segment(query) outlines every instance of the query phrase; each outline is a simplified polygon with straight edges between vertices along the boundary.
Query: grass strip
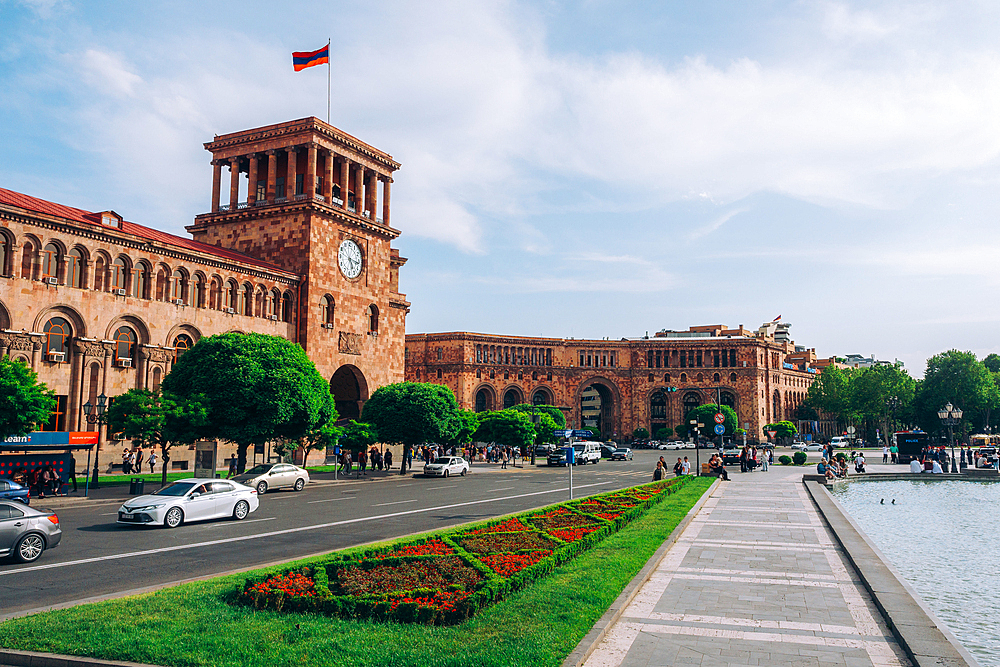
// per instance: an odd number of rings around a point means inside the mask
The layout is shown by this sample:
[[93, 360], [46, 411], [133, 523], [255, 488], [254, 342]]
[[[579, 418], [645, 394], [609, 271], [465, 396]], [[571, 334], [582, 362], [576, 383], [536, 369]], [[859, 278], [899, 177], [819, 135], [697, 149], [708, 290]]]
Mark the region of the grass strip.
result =
[[[431, 667], [474, 666], [494, 667], [559, 665], [715, 480], [711, 478], [695, 478], [677, 493], [654, 505], [646, 514], [525, 589], [488, 608], [466, 622], [449, 627], [351, 620], [308, 614], [288, 614], [231, 606], [223, 600], [242, 585], [246, 573], [168, 588], [153, 593], [38, 614], [0, 624], [0, 647], [78, 655], [180, 667], [197, 666], [242, 667], [309, 665], [362, 667], [419, 665]], [[281, 569], [320, 562], [321, 557], [284, 565]], [[394, 542], [412, 541], [412, 536]]]

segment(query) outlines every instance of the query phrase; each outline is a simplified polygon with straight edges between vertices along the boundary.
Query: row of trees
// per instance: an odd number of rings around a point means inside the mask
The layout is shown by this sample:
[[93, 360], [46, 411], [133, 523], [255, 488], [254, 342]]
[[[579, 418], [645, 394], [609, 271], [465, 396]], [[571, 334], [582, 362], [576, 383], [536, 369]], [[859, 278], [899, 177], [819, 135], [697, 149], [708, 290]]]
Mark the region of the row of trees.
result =
[[820, 411], [837, 420], [839, 426], [858, 425], [866, 438], [873, 439], [877, 428], [883, 436], [896, 429], [916, 426], [930, 433], [942, 433], [943, 429], [937, 413], [949, 402], [963, 410], [962, 423], [956, 431], [961, 434], [994, 430], [1000, 425], [1000, 355], [992, 354], [979, 361], [972, 352], [950, 350], [928, 358], [923, 380], [913, 379], [901, 366], [884, 364], [862, 369], [826, 368], [808, 390], [807, 396], [796, 417], [805, 420], [819, 419]]

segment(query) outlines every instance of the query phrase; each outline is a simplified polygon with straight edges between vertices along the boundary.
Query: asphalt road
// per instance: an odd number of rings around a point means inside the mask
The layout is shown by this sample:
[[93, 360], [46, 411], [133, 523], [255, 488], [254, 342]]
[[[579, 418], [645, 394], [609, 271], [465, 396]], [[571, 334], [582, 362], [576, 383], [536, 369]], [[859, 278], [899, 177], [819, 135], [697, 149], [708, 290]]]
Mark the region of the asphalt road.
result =
[[[332, 480], [320, 475], [302, 492], [273, 492], [261, 497], [259, 509], [243, 521], [221, 520], [185, 525], [172, 530], [157, 527], [123, 526], [115, 522], [120, 501], [92, 500], [57, 510], [64, 534], [60, 545], [29, 566], [0, 559], [0, 620], [29, 611], [73, 605], [88, 600], [134, 592], [176, 582], [249, 568], [533, 508], [569, 499], [567, 468], [542, 466], [503, 470], [478, 463], [470, 475], [445, 479], [395, 475], [374, 480]], [[659, 454], [676, 459], [677, 452], [636, 451], [633, 462], [601, 461], [599, 465], [577, 466], [573, 469], [575, 496], [579, 497], [649, 482]], [[694, 450], [678, 452], [694, 460]]]

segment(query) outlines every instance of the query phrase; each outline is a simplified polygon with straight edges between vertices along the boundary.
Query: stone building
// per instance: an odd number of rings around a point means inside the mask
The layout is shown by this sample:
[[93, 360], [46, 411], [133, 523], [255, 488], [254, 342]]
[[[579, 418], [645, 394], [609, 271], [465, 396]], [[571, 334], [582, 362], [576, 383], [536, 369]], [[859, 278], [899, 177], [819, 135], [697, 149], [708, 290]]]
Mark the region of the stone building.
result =
[[[390, 184], [399, 164], [386, 154], [313, 117], [214, 137], [205, 147], [211, 153], [214, 173], [210, 212], [196, 216], [187, 239], [128, 222], [112, 210], [88, 212], [0, 188], [0, 353], [26, 361], [58, 396], [58, 408], [43, 430], [88, 430], [82, 405], [102, 394], [112, 397], [133, 388], [156, 388], [178, 358], [202, 336], [231, 331], [263, 333], [285, 337], [301, 345], [330, 383], [342, 418], [358, 418], [363, 403], [378, 386], [402, 380], [405, 319], [410, 304], [399, 290], [398, 269], [407, 261], [390, 245], [400, 232], [390, 226]], [[229, 173], [228, 203], [220, 201], [224, 170]]]
[[677, 427], [691, 408], [718, 400], [735, 409], [751, 440], [764, 438], [763, 425], [784, 419], [792, 420], [817, 372], [789, 338], [787, 325], [766, 324], [754, 332], [741, 326], [733, 330], [721, 325], [693, 327], [686, 331], [665, 331], [638, 339], [590, 340], [504, 336], [462, 332], [406, 335], [406, 380], [443, 383], [454, 391], [462, 408], [483, 411], [529, 402], [557, 405], [566, 411], [568, 424], [579, 429], [596, 425], [605, 437], [626, 437], [641, 426], [653, 433], [663, 427]]

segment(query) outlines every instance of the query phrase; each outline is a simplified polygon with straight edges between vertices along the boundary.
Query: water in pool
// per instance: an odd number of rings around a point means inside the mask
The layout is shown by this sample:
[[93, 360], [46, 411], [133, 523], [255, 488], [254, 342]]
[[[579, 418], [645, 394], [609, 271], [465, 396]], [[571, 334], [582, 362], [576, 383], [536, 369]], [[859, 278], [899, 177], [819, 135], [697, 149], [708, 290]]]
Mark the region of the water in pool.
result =
[[851, 482], [833, 494], [914, 590], [983, 666], [1000, 666], [1000, 635], [995, 626], [1000, 613], [1000, 513], [1000, 483], [961, 481], [924, 482], [920, 481]]

